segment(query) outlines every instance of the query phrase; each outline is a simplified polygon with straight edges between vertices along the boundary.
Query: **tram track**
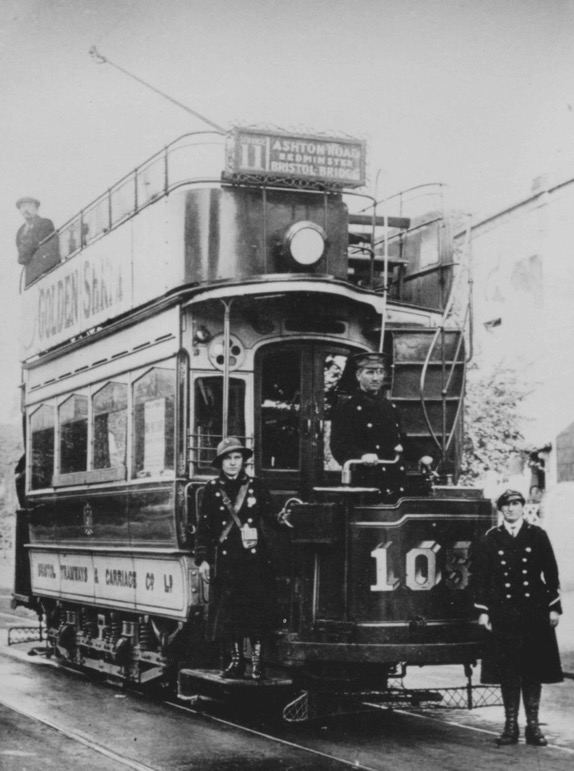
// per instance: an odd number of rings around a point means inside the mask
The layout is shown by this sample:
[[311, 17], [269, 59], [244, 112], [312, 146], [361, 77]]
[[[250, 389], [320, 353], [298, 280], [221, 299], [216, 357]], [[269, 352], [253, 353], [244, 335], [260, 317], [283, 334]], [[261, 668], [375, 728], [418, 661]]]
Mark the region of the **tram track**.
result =
[[[290, 735], [289, 727], [285, 729], [286, 736], [282, 736], [282, 728], [265, 720], [235, 720], [233, 715], [221, 714], [215, 702], [212, 709], [209, 699], [201, 709], [184, 703], [170, 695], [164, 698], [158, 697], [155, 701], [156, 706], [165, 709], [164, 715], [170, 712], [188, 716], [200, 733], [209, 730], [216, 734], [220, 726], [227, 741], [232, 734], [237, 735], [238, 748], [255, 744], [282, 747], [276, 753], [271, 748], [263, 752], [270, 758], [287, 753], [293, 756], [293, 768], [341, 769], [352, 768], [364, 771], [379, 771], [388, 767], [382, 755], [380, 761], [373, 754], [373, 748], [352, 741], [341, 745], [339, 734], [322, 734], [319, 726], [308, 742], [299, 742], [297, 736]], [[169, 770], [172, 766], [164, 761], [155, 766], [149, 754], [137, 760], [119, 751], [112, 749], [112, 745], [105, 746], [96, 739], [84, 732], [39, 715], [33, 709], [27, 710], [14, 701], [3, 697], [0, 701], [0, 705], [51, 728], [69, 739], [79, 743], [122, 767], [145, 771], [155, 771], [159, 768]], [[454, 718], [441, 717], [400, 710], [391, 710], [396, 715], [407, 716], [419, 723], [436, 723], [449, 726], [453, 729], [463, 729], [475, 734], [494, 736], [496, 732], [491, 727], [476, 723], [472, 725]], [[574, 749], [551, 743], [548, 748], [560, 754], [564, 760], [560, 760], [557, 768], [574, 755]], [[83, 681], [89, 682], [93, 679], [84, 673], [64, 666], [63, 669]], [[149, 696], [145, 689], [129, 688], [126, 693], [148, 700]], [[394, 759], [400, 764], [401, 740], [399, 735], [395, 749], [400, 753]], [[419, 740], [426, 730], [421, 728], [413, 730]], [[58, 669], [58, 662], [45, 662]], [[364, 736], [362, 728], [357, 730], [357, 736]], [[108, 684], [110, 691], [115, 689]], [[487, 740], [487, 745], [494, 744]]]
[[48, 727], [62, 735], [107, 758], [134, 771], [158, 771], [154, 767], [143, 764], [111, 750], [101, 744], [88, 736], [80, 732], [71, 730], [53, 721], [17, 706], [0, 697], [0, 705], [7, 709], [24, 717]]
[[[371, 766], [289, 740], [265, 731], [209, 713], [208, 711], [195, 709], [170, 697], [158, 700], [163, 707], [213, 724], [262, 741], [317, 758], [318, 763], [327, 762], [329, 769], [342, 768], [352, 768], [361, 771], [380, 771], [380, 768]], [[45, 726], [126, 768], [134, 769], [134, 771], [157, 771], [158, 767], [135, 760], [122, 753], [110, 749], [84, 732], [68, 728], [60, 723], [45, 717], [32, 710], [28, 710], [0, 696], [0, 706]], [[82, 681], [91, 682], [90, 675], [81, 671], [63, 666], [65, 671]], [[145, 699], [149, 698], [149, 693], [137, 687], [129, 687], [126, 692]], [[43, 659], [45, 663], [56, 669], [62, 666], [56, 661]], [[106, 687], [114, 688], [116, 684], [109, 682]]]
[[185, 712], [198, 717], [207, 718], [214, 722], [225, 726], [272, 742], [290, 748], [305, 752], [329, 761], [333, 761], [338, 763], [344, 767], [348, 767], [362, 771], [381, 771], [379, 769], [340, 757], [300, 744], [278, 737], [266, 732], [258, 730], [240, 723], [236, 723], [207, 713], [173, 701], [165, 700], [163, 704], [179, 711]]

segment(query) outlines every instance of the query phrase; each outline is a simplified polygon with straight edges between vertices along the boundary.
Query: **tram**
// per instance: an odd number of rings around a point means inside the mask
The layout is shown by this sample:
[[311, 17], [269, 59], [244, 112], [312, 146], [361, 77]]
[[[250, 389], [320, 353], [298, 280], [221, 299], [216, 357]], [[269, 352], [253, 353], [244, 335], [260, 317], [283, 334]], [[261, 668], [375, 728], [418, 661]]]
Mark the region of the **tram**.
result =
[[[61, 662], [133, 683], [165, 683], [179, 675], [180, 689], [186, 690], [186, 673], [216, 668], [218, 653], [204, 641], [209, 597], [193, 559], [195, 524], [203, 488], [214, 472], [211, 463], [221, 438], [233, 434], [254, 450], [252, 471], [268, 484], [278, 508], [288, 506], [294, 529], [271, 535], [279, 601], [275, 629], [266, 658], [278, 673], [300, 688], [355, 694], [384, 692], [393, 673], [412, 665], [461, 664], [469, 670], [480, 655], [480, 631], [472, 619], [469, 586], [473, 542], [491, 525], [491, 506], [477, 491], [457, 485], [463, 436], [462, 413], [469, 320], [466, 251], [453, 247], [461, 218], [442, 210], [439, 186], [423, 186], [382, 203], [365, 193], [365, 145], [355, 139], [298, 135], [263, 129], [237, 128], [227, 134], [215, 131], [184, 135], [127, 175], [43, 242], [22, 276], [22, 401], [25, 427], [26, 483], [17, 523], [14, 603], [35, 609], [45, 621], [50, 649]], [[386, 391], [400, 411], [407, 439], [402, 460], [407, 469], [408, 485], [398, 502], [382, 504], [353, 482], [353, 463], [341, 468], [329, 449], [332, 409], [349, 391], [352, 355], [365, 351], [384, 351], [393, 362]]]

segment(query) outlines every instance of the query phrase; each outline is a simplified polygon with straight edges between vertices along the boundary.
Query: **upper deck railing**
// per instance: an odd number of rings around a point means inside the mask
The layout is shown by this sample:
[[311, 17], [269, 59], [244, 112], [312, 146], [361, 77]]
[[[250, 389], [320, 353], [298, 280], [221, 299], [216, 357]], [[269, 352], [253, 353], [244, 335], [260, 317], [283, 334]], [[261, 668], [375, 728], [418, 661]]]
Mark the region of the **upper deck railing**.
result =
[[62, 226], [46, 242], [57, 238], [60, 263], [67, 260], [85, 247], [123, 223], [148, 206], [165, 196], [176, 187], [187, 183], [219, 181], [224, 168], [225, 156], [225, 135], [214, 131], [188, 133], [173, 141], [125, 176], [103, 194], [85, 207]]

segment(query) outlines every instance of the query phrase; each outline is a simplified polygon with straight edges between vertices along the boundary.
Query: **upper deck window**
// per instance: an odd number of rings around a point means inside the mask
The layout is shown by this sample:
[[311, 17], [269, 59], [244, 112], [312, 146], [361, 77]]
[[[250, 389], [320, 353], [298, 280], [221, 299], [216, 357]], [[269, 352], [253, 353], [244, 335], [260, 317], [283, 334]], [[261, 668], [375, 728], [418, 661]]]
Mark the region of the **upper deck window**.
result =
[[134, 410], [134, 474], [138, 477], [155, 476], [170, 471], [174, 472], [174, 439], [175, 373], [174, 369], [153, 368], [135, 382], [133, 388]]
[[60, 469], [60, 474], [66, 474], [87, 470], [88, 424], [88, 400], [87, 396], [73, 395], [60, 405], [59, 410]]
[[93, 440], [94, 444], [93, 459], [93, 469], [120, 468], [125, 467], [126, 459], [128, 412], [128, 388], [126, 384], [113, 382], [106, 385], [93, 396]]
[[31, 472], [31, 489], [39, 489], [52, 486], [52, 476], [54, 472], [54, 443], [55, 411], [53, 407], [46, 405], [41, 405], [30, 417]]

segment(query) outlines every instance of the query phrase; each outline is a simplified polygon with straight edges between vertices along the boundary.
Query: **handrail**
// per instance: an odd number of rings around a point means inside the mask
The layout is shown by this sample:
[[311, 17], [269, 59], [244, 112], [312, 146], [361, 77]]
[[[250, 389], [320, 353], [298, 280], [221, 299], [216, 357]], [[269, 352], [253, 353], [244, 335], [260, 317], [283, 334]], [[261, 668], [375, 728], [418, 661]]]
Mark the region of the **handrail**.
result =
[[[189, 132], [178, 137], [121, 178], [111, 187], [84, 207], [45, 239], [42, 244], [56, 238], [59, 242], [60, 261], [67, 261], [97, 238], [111, 231], [131, 218], [149, 205], [158, 201], [179, 185], [195, 181], [205, 181], [208, 177], [217, 182], [219, 176], [210, 177], [200, 172], [194, 176], [193, 169], [182, 177], [175, 166], [175, 155], [177, 151], [193, 148], [204, 151], [207, 146], [214, 144], [223, 147], [223, 132], [211, 131]], [[212, 141], [192, 142], [183, 145], [184, 140], [193, 140], [199, 137], [212, 138], [218, 137], [222, 140]], [[222, 154], [219, 174], [223, 171], [224, 159]], [[199, 160], [204, 163], [206, 159], [203, 155]]]
[[349, 459], [344, 462], [341, 477], [341, 485], [350, 485], [351, 479], [351, 466], [356, 465], [363, 465], [368, 467], [372, 467], [380, 465], [391, 465], [396, 464], [400, 461], [401, 455], [396, 453], [394, 459], [379, 459], [373, 462], [366, 463], [361, 459]]

